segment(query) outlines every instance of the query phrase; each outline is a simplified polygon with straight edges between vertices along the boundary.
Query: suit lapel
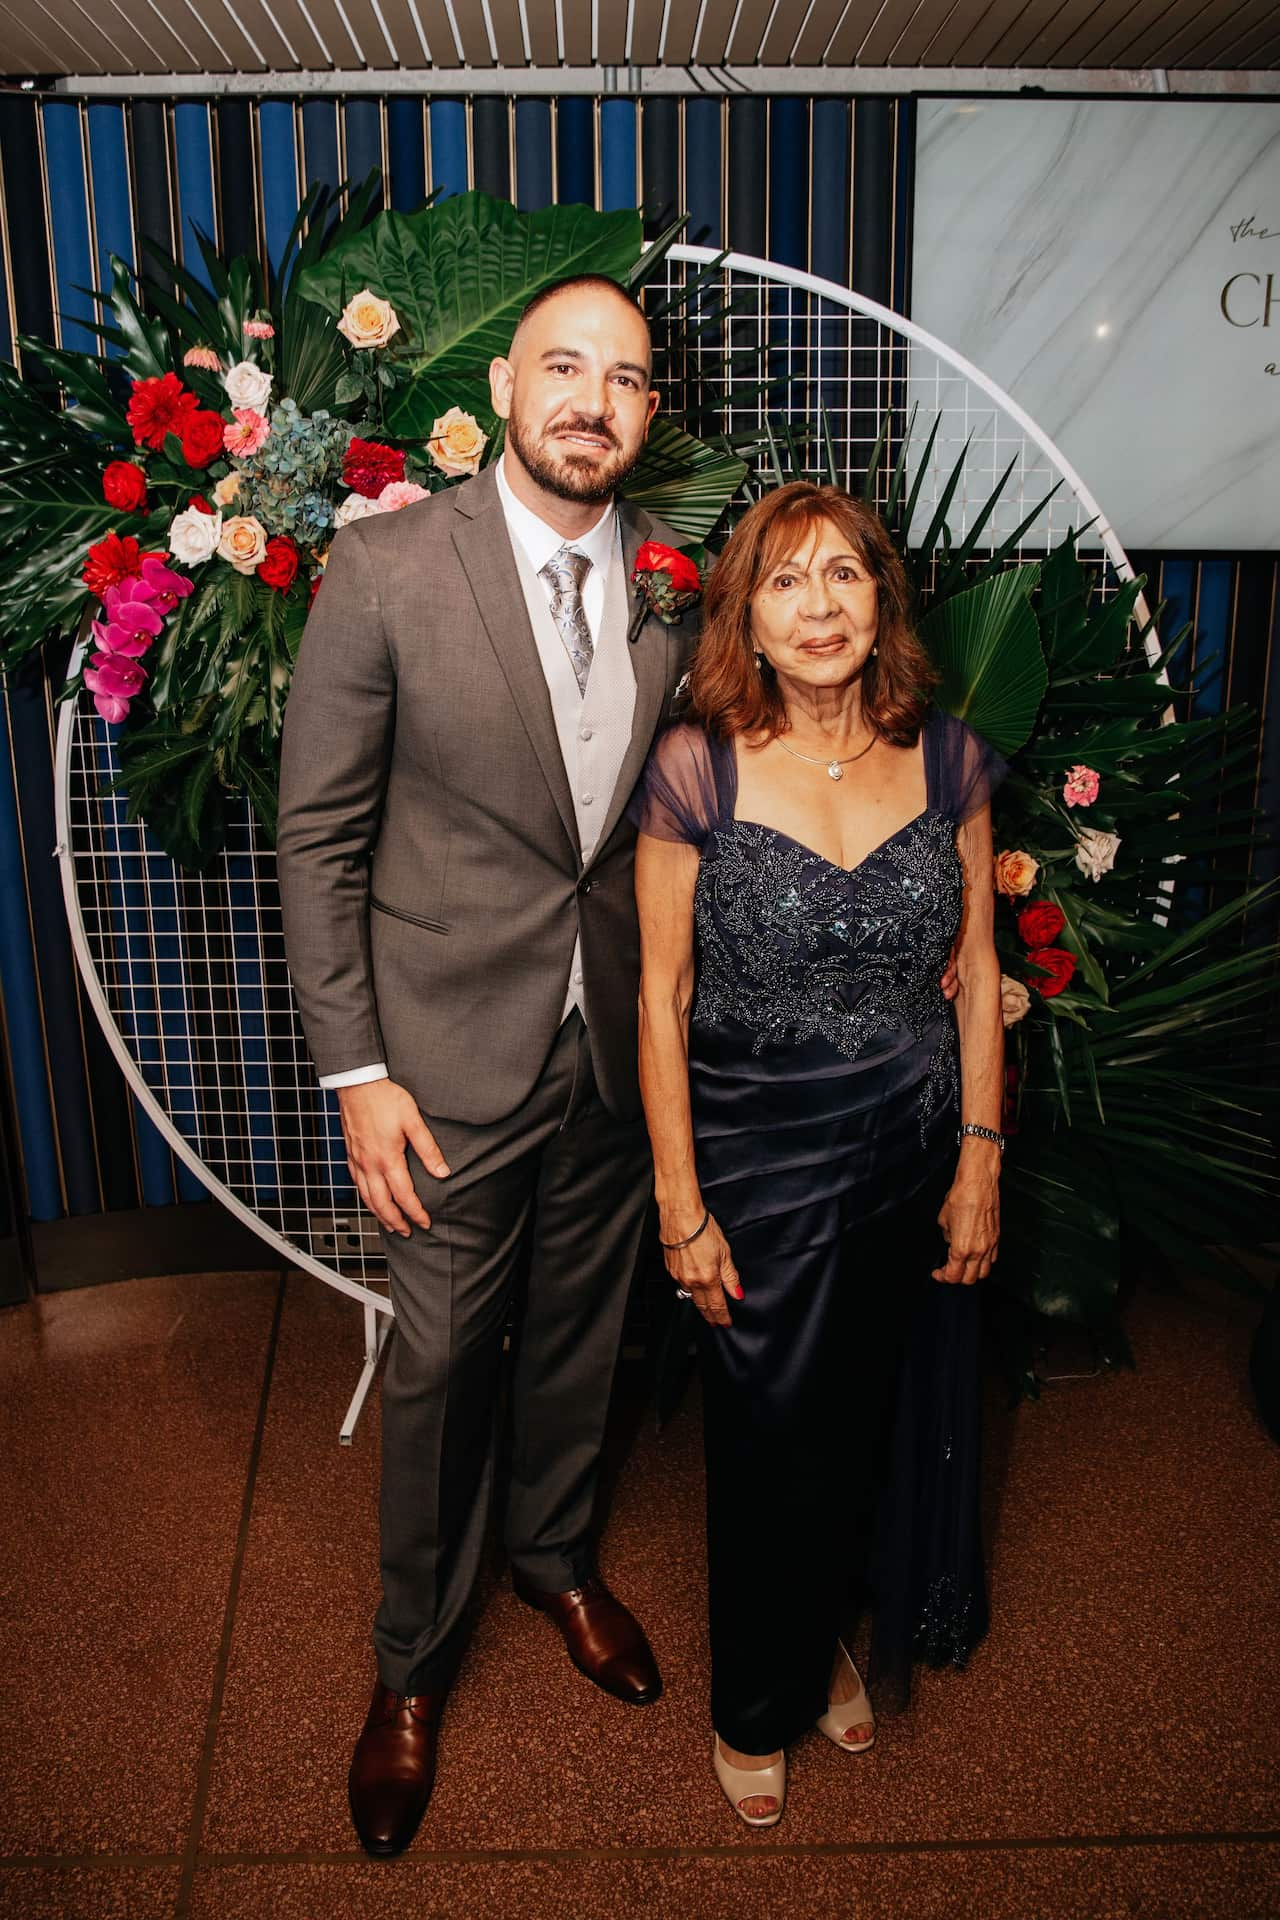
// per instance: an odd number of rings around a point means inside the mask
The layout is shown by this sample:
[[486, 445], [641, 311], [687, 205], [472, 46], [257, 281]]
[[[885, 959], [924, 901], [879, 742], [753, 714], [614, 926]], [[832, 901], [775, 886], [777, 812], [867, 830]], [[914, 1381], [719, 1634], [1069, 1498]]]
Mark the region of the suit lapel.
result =
[[549, 692], [539, 657], [497, 487], [495, 469], [491, 467], [455, 491], [456, 522], [453, 531], [454, 544], [491, 643], [576, 856], [580, 858], [576, 820]]
[[636, 684], [636, 694], [631, 735], [596, 848], [596, 857], [604, 850], [639, 777], [659, 723], [666, 695], [671, 642], [669, 629], [657, 616], [650, 613], [643, 592], [631, 586], [637, 549], [650, 534], [652, 523], [647, 513], [622, 501], [620, 505], [620, 522], [625, 581], [632, 598], [627, 632]]

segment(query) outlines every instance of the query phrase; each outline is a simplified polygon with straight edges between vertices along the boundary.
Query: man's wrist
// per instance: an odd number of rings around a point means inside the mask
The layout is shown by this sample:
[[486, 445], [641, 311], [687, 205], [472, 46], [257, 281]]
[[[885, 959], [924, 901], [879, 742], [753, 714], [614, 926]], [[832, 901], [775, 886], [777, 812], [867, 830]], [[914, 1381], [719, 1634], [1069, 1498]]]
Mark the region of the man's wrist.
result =
[[389, 1077], [387, 1066], [383, 1061], [369, 1065], [319, 1077], [319, 1086], [325, 1090], [337, 1090], [344, 1087], [369, 1083]]

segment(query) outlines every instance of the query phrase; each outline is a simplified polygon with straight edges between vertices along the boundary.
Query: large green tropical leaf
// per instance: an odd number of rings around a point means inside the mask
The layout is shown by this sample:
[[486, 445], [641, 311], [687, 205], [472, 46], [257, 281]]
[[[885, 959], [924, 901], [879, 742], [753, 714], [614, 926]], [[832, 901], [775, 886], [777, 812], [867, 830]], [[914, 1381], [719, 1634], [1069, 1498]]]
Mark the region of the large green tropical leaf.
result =
[[942, 677], [935, 696], [940, 706], [971, 724], [980, 735], [1007, 756], [1023, 746], [1032, 732], [1048, 681], [1037, 623], [1029, 601], [1041, 570], [1035, 564], [1011, 568], [948, 598], [924, 613], [919, 630]]
[[690, 539], [705, 540], [747, 474], [746, 463], [729, 449], [693, 439], [668, 420], [656, 419], [641, 459], [624, 490], [627, 497]]
[[637, 211], [602, 214], [581, 206], [555, 206], [526, 214], [477, 190], [409, 215], [384, 211], [360, 232], [344, 237], [298, 274], [298, 290], [336, 320], [348, 297], [366, 286], [393, 304], [404, 332], [396, 354], [415, 377], [388, 397], [387, 427], [406, 439], [426, 439], [437, 416], [455, 404], [485, 418], [490, 414], [486, 368], [493, 357], [507, 352], [519, 314], [532, 295], [551, 281], [582, 272], [597, 272], [624, 282], [641, 254], [642, 224]]

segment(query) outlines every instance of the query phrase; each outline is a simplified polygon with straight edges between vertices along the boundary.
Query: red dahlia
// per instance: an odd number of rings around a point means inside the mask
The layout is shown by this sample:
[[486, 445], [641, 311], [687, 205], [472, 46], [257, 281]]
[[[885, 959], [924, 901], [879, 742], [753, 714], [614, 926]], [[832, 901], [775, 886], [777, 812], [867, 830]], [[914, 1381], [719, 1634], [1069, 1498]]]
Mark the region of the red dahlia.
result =
[[82, 575], [86, 587], [101, 600], [109, 588], [120, 585], [128, 577], [141, 577], [143, 556], [137, 538], [110, 533], [100, 542], [90, 546]]
[[181, 435], [183, 456], [190, 467], [205, 468], [224, 453], [224, 420], [215, 411], [198, 409], [190, 412], [182, 420], [178, 429]]
[[387, 484], [404, 480], [405, 475], [405, 457], [404, 452], [379, 443], [352, 438], [344, 458], [343, 481], [350, 490], [375, 500]]
[[123, 512], [135, 512], [144, 510], [146, 495], [146, 478], [142, 468], [132, 462], [111, 461], [103, 472], [103, 495], [107, 503]]
[[134, 382], [127, 415], [136, 444], [160, 450], [169, 431], [181, 432], [183, 421], [199, 407], [197, 397], [186, 390], [176, 375], [171, 372], [157, 378], [140, 379]]

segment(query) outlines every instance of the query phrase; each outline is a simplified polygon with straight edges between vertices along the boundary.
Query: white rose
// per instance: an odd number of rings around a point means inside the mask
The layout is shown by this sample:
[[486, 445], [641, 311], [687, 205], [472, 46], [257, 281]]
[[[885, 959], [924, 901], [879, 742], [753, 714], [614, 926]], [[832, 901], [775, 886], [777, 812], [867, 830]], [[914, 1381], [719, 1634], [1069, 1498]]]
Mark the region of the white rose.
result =
[[246, 575], [253, 573], [265, 557], [267, 536], [264, 528], [255, 516], [233, 516], [224, 523], [218, 546], [218, 553], [239, 572]]
[[337, 323], [338, 329], [354, 348], [364, 349], [384, 347], [399, 329], [400, 323], [390, 302], [377, 296], [367, 288], [357, 293], [348, 303]]
[[379, 514], [380, 510], [375, 500], [353, 491], [340, 503], [335, 512], [335, 528], [339, 529], [357, 520]]
[[1096, 883], [1104, 874], [1112, 870], [1121, 840], [1117, 834], [1100, 830], [1086, 828], [1078, 830], [1075, 863], [1080, 871]]
[[169, 551], [185, 565], [192, 566], [208, 560], [218, 547], [222, 531], [222, 517], [220, 513], [208, 514], [193, 506], [178, 514], [171, 523], [169, 530]]
[[1025, 1016], [1030, 1006], [1030, 994], [1025, 984], [1012, 977], [1002, 973], [1000, 983], [1002, 1019], [1005, 1028], [1011, 1027]]
[[250, 361], [244, 360], [231, 367], [223, 377], [223, 385], [232, 408], [244, 408], [264, 414], [270, 399], [272, 382], [271, 375]]

